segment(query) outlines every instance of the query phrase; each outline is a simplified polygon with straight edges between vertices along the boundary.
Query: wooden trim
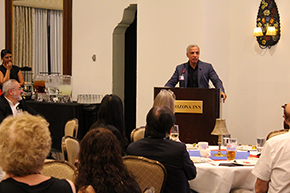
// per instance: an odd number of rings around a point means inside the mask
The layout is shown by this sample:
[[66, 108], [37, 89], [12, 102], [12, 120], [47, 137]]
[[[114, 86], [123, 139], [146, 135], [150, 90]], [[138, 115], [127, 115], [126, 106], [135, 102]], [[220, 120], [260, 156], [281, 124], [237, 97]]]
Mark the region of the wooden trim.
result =
[[63, 26], [63, 74], [66, 75], [72, 75], [72, 0], [63, 0], [63, 24], [67, 24]]
[[5, 49], [7, 49], [13, 52], [13, 8], [13, 0], [5, 0]]

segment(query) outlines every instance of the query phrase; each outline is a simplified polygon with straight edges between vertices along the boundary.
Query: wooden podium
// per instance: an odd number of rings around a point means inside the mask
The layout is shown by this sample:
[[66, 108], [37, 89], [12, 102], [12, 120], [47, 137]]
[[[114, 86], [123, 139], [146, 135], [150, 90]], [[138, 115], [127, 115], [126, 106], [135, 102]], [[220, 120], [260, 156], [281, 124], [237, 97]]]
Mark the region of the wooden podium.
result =
[[[154, 87], [154, 99], [161, 89], [169, 89], [175, 93], [176, 97], [176, 102], [175, 106], [177, 107], [177, 103], [179, 102], [183, 103], [183, 101], [192, 102], [196, 102], [201, 105], [193, 105], [196, 107], [201, 107], [200, 112], [196, 113], [183, 113], [175, 112], [175, 124], [179, 125], [180, 140], [185, 143], [196, 143], [200, 141], [206, 141], [213, 145], [217, 145], [218, 141], [218, 136], [210, 135], [215, 126], [216, 118], [219, 118], [220, 100], [220, 90], [211, 88], [212, 89], [198, 88], [179, 88], [159, 87]], [[178, 107], [188, 107], [188, 105], [178, 105]]]

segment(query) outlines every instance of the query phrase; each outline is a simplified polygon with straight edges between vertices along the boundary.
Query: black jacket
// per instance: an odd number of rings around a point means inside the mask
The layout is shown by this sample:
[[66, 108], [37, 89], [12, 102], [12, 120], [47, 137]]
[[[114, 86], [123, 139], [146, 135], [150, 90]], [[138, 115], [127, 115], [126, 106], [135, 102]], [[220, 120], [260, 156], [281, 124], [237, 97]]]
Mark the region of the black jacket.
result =
[[[10, 106], [7, 100], [4, 96], [3, 93], [0, 97], [0, 123], [8, 116], [13, 114]], [[38, 114], [35, 110], [28, 106], [24, 100], [19, 101], [20, 104], [18, 106], [19, 109], [22, 109], [22, 111], [26, 111], [31, 114], [33, 115], [37, 115]]]
[[187, 152], [186, 147], [184, 143], [176, 142], [168, 139], [156, 138], [144, 138], [130, 144], [127, 149], [127, 154], [130, 155], [143, 156], [150, 159], [158, 161], [164, 165], [167, 171], [167, 180], [165, 189], [164, 193], [189, 193], [190, 189], [188, 181], [194, 179], [196, 176], [196, 169]]

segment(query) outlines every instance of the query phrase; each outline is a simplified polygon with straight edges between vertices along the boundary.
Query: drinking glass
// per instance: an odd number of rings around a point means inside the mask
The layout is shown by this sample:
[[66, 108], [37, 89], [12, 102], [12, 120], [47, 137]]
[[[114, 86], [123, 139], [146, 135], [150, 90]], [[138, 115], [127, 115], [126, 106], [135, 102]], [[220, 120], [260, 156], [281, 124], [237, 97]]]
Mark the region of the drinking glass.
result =
[[198, 147], [200, 152], [200, 156], [203, 157], [207, 158], [210, 157], [211, 154], [209, 149], [208, 148], [208, 142], [198, 142]]
[[225, 147], [226, 147], [228, 142], [230, 138], [226, 137], [224, 139], [223, 137], [222, 146]]
[[260, 152], [261, 152], [263, 148], [264, 144], [266, 140], [264, 137], [257, 137], [256, 143], [256, 147], [259, 153]]
[[228, 138], [227, 149], [227, 161], [231, 161], [235, 159], [237, 147], [238, 141], [236, 138], [230, 138], [229, 140]]
[[171, 130], [169, 138], [172, 140], [176, 141], [180, 141], [179, 138], [179, 129], [178, 125], [174, 125], [174, 126]]

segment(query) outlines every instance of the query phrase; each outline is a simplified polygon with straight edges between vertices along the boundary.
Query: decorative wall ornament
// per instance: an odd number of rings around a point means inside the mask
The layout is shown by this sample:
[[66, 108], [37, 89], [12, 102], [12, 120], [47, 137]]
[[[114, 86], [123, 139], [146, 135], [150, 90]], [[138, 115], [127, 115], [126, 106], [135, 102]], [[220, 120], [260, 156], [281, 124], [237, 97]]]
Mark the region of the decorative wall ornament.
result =
[[280, 28], [280, 18], [277, 5], [276, 6], [275, 0], [262, 0], [259, 8], [256, 23], [256, 27], [254, 32], [254, 36], [256, 36], [258, 44], [261, 49], [269, 48], [270, 49], [273, 45], [277, 44], [280, 38], [281, 33]]

